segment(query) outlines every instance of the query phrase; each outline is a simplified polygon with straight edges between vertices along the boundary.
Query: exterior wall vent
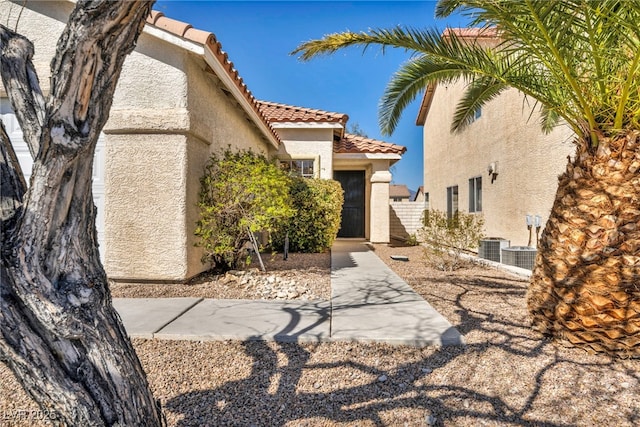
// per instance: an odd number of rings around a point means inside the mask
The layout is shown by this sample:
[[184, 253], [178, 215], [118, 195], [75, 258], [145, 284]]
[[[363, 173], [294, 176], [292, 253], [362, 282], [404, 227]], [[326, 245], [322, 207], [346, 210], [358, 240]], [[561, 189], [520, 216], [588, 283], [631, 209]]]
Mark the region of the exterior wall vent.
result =
[[478, 256], [481, 258], [489, 260], [496, 262], [501, 262], [501, 249], [509, 247], [511, 241], [501, 238], [495, 237], [480, 239], [479, 245]]
[[502, 257], [502, 263], [530, 270], [533, 270], [537, 249], [533, 247], [523, 246], [515, 246], [511, 247], [501, 249]]

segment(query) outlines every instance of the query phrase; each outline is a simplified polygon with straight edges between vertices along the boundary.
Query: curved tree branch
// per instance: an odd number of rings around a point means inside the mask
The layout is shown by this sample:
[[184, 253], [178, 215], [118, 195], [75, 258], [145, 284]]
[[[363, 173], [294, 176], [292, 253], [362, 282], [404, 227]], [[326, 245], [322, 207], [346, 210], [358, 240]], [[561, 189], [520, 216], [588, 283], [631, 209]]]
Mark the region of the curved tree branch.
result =
[[17, 157], [5, 128], [4, 124], [0, 119], [0, 229], [2, 240], [5, 243], [5, 230], [8, 230], [7, 222], [13, 220], [17, 211], [21, 207], [24, 195], [28, 189], [19, 163]]
[[38, 155], [42, 128], [44, 123], [45, 109], [45, 103], [36, 72], [32, 62], [34, 50], [33, 44], [29, 40], [0, 24], [0, 74], [18, 121], [23, 131], [24, 138], [29, 148], [32, 157], [34, 161]]

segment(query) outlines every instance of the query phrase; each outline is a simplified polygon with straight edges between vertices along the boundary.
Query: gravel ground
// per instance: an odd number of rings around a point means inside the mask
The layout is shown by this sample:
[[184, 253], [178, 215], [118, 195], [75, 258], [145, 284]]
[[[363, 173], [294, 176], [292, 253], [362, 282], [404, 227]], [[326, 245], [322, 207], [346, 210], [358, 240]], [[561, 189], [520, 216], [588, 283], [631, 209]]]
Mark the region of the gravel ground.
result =
[[[250, 342], [200, 342], [135, 340], [134, 344], [145, 368], [156, 397], [162, 400], [169, 426], [524, 426], [640, 426], [640, 360], [614, 360], [606, 356], [590, 354], [578, 349], [565, 348], [543, 339], [529, 329], [524, 300], [527, 283], [497, 271], [476, 266], [451, 273], [438, 272], [426, 268], [419, 247], [394, 248], [378, 245], [375, 252], [465, 335], [467, 347], [422, 348], [399, 347], [377, 344], [336, 343], [311, 344]], [[24, 394], [6, 368], [0, 366], [0, 425], [39, 426], [37, 407]], [[390, 254], [409, 256], [409, 262], [391, 261]], [[21, 422], [15, 414], [23, 414]]]
[[150, 284], [128, 283], [111, 283], [112, 296], [118, 298], [196, 297], [222, 299], [287, 299], [328, 300], [330, 296], [330, 253], [318, 254], [291, 253], [285, 261], [282, 254], [262, 254], [262, 260], [267, 272], [262, 272], [256, 256], [246, 269], [231, 274], [219, 275], [205, 273], [185, 284]]

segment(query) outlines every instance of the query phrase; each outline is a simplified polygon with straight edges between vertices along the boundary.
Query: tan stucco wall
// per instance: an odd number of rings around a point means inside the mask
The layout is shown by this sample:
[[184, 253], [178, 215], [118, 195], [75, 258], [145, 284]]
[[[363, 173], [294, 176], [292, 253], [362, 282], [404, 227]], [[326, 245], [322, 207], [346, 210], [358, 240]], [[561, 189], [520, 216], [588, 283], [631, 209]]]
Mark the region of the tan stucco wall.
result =
[[[544, 224], [548, 218], [557, 186], [557, 176], [564, 171], [568, 155], [573, 155], [572, 132], [565, 126], [559, 127], [550, 134], [542, 134], [536, 113], [529, 119], [532, 107], [518, 91], [509, 90], [483, 108], [481, 117], [461, 132], [456, 134], [451, 133], [450, 128], [455, 107], [462, 95], [463, 83], [437, 86], [424, 128], [424, 189], [429, 195], [430, 208], [446, 211], [446, 188], [457, 184], [459, 191], [459, 209], [466, 212], [469, 208], [469, 178], [482, 176], [482, 213], [486, 226], [486, 234], [491, 237], [501, 237], [511, 240], [512, 245], [527, 245], [528, 233], [525, 222], [525, 214], [540, 215]], [[486, 168], [492, 163], [496, 163], [498, 174], [493, 184]]]
[[194, 136], [210, 143], [210, 152], [219, 151], [225, 149], [230, 145], [236, 149], [252, 150], [253, 152], [267, 155], [274, 147], [267, 143], [265, 138], [259, 131], [255, 125], [249, 122], [245, 113], [235, 100], [221, 89], [222, 84], [218, 78], [205, 69], [205, 64], [203, 60], [190, 55], [185, 65], [188, 81], [187, 103], [189, 107], [190, 123], [190, 131]]
[[[200, 178], [207, 160], [212, 152], [231, 146], [267, 154], [269, 147], [256, 127], [250, 123], [236, 102], [220, 90], [218, 79], [208, 71], [204, 58], [166, 41], [145, 33], [140, 36], [136, 50], [126, 60], [114, 99], [109, 120], [104, 129], [106, 145], [105, 192], [105, 247], [101, 247], [108, 276], [117, 280], [148, 281], [183, 281], [208, 268], [200, 263], [201, 250], [194, 246], [195, 238], [193, 234], [198, 216], [197, 202]], [[4, 2], [0, 8], [0, 21], [14, 29], [20, 13], [17, 30], [35, 43], [34, 63], [38, 69], [42, 87], [48, 91], [49, 66], [59, 36], [73, 7], [69, 2], [27, 2], [27, 8]]]
[[105, 264], [111, 278], [123, 280], [159, 280], [178, 281], [187, 277], [186, 214], [188, 210], [186, 193], [187, 149], [186, 136], [157, 134], [152, 138], [145, 134], [135, 135], [123, 134], [119, 135], [108, 135], [107, 152], [107, 183], [106, 198], [108, 205], [106, 216], [107, 247]]
[[[219, 79], [205, 70], [206, 64], [203, 59], [165, 41], [143, 34], [136, 50], [127, 61], [116, 93], [111, 120], [106, 127], [108, 151], [107, 169], [106, 266], [109, 276], [116, 280], [144, 281], [148, 280], [183, 281], [210, 267], [201, 263], [202, 250], [196, 246], [195, 225], [199, 215], [197, 204], [201, 178], [206, 163], [212, 153], [219, 153], [230, 145], [234, 149], [250, 149], [254, 152], [268, 154], [268, 146], [256, 127], [250, 124], [239, 106], [219, 88]], [[132, 253], [144, 253], [145, 257], [134, 264], [125, 258]], [[133, 162], [137, 171], [129, 171]], [[133, 223], [135, 232], [128, 232]]]
[[373, 243], [388, 243], [390, 240], [390, 231], [389, 208], [390, 201], [389, 196], [389, 183], [391, 182], [392, 176], [388, 169], [389, 169], [388, 161], [376, 161], [372, 163], [371, 177], [369, 179], [371, 186], [370, 219], [370, 235], [369, 240]]
[[276, 156], [281, 159], [314, 159], [316, 168], [316, 177], [323, 179], [333, 179], [333, 129], [327, 128], [314, 129], [312, 128], [277, 128], [276, 131], [280, 137], [283, 143], [280, 147]]

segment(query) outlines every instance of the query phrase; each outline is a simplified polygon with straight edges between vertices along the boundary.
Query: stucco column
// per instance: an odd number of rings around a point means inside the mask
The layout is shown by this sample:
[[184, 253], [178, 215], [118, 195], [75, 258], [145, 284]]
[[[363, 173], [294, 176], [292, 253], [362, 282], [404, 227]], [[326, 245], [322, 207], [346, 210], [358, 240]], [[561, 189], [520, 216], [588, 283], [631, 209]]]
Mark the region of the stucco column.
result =
[[186, 200], [187, 138], [182, 135], [150, 134], [107, 134], [105, 235], [106, 241], [105, 268], [110, 278], [123, 281], [162, 281], [179, 282], [188, 278], [187, 239], [186, 213], [188, 208]]
[[392, 176], [388, 169], [388, 165], [385, 169], [375, 170], [375, 166], [370, 180], [371, 184], [370, 211], [370, 241], [373, 243], [389, 243], [390, 239], [389, 204], [389, 183], [391, 182]]

